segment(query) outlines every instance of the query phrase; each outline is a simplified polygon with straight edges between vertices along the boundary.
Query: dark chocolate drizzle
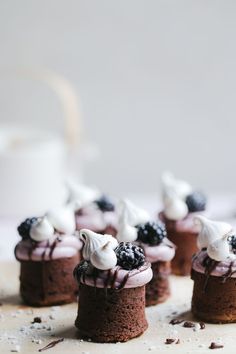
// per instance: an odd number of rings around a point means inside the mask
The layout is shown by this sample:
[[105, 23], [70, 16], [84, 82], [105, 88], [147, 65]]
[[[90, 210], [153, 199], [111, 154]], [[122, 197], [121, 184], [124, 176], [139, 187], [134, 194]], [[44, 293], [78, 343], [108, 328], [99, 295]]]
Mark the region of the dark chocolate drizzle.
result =
[[108, 284], [110, 279], [111, 281], [111, 283], [110, 284], [112, 289], [116, 288], [115, 287], [115, 282], [117, 278], [118, 273], [118, 269], [116, 269], [114, 274], [112, 278], [110, 278], [112, 277], [108, 278]]
[[[130, 271], [127, 271], [127, 273], [124, 277], [120, 283], [120, 284], [117, 288], [115, 285], [118, 275], [120, 269], [123, 269], [119, 266], [118, 265], [114, 273], [112, 273], [111, 270], [107, 270], [107, 275], [103, 283], [104, 289], [106, 290], [109, 288], [113, 289], [118, 291], [123, 289], [125, 286], [129, 278], [135, 275], [140, 272], [138, 268]], [[77, 281], [86, 284], [86, 276], [92, 277], [94, 284], [95, 289], [97, 285], [97, 279], [99, 276], [100, 272], [104, 272], [94, 268], [93, 268], [91, 273], [91, 267], [88, 271], [88, 269], [84, 269], [83, 273], [78, 274], [77, 279]], [[142, 267], [142, 271], [146, 270], [150, 266], [149, 263], [146, 263], [144, 268], [144, 264]]]
[[49, 258], [51, 261], [53, 254], [53, 252], [59, 242], [61, 242], [61, 238], [59, 237], [57, 237], [54, 241], [50, 247]]
[[129, 276], [128, 272], [123, 279], [119, 287], [119, 290], [123, 289], [125, 287], [125, 283], [126, 284], [129, 277]]
[[203, 289], [204, 293], [206, 291], [209, 278], [212, 272], [216, 267], [219, 262], [215, 260], [212, 259], [207, 255], [203, 261], [203, 265], [205, 268], [205, 274], [206, 278], [204, 284]]
[[30, 260], [32, 260], [32, 254], [34, 250], [37, 246], [37, 242], [36, 241], [32, 241], [32, 246], [29, 250], [28, 255]]
[[[206, 256], [202, 263], [202, 266], [205, 267], [205, 273], [206, 277], [204, 285], [204, 292], [206, 291], [209, 278], [211, 274], [220, 262], [212, 259], [207, 255]], [[225, 283], [232, 275], [236, 273], [236, 270], [233, 271], [232, 269], [234, 264], [234, 261], [231, 261], [229, 267], [229, 268], [226, 273], [222, 275], [222, 283]]]
[[104, 281], [104, 287], [107, 288], [109, 284], [109, 280], [111, 277], [111, 271], [109, 268], [108, 273], [108, 275], [106, 279]]
[[[59, 236], [52, 242], [54, 243], [50, 244], [50, 240], [47, 240], [47, 243], [44, 250], [41, 255], [41, 260], [44, 261], [45, 261], [46, 252], [48, 248], [50, 248], [49, 255], [49, 260], [52, 260], [53, 253], [58, 243], [62, 241], [62, 240], [61, 236]], [[28, 254], [29, 260], [32, 260], [32, 256], [33, 252], [37, 247], [39, 242], [35, 241], [31, 239], [31, 241], [30, 239], [31, 244], [28, 250]], [[17, 246], [18, 246], [17, 244], [14, 251], [15, 255], [16, 259], [21, 260], [17, 258], [16, 254]]]
[[42, 261], [46, 260], [45, 259], [46, 251], [49, 246], [50, 246], [50, 242], [51, 241], [47, 240], [47, 244], [44, 251], [43, 250], [42, 257]]
[[234, 261], [231, 261], [229, 268], [229, 270], [222, 276], [223, 280], [222, 278], [222, 283], [225, 283], [232, 275], [236, 273], [236, 271], [233, 271], [232, 268], [234, 264]]

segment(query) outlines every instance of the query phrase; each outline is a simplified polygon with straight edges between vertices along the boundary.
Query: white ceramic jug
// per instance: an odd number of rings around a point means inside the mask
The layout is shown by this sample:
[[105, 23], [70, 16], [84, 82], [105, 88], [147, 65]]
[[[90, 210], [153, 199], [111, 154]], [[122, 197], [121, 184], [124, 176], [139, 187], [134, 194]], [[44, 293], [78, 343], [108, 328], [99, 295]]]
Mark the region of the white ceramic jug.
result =
[[[78, 98], [69, 82], [63, 78], [50, 72], [44, 71], [42, 72], [30, 72], [23, 73], [23, 76], [43, 81], [50, 86], [59, 97], [64, 111], [65, 121], [65, 139], [63, 140], [56, 135], [43, 131], [22, 128], [15, 126], [0, 126], [0, 216], [26, 216], [39, 215], [52, 207], [59, 205], [64, 202], [66, 196], [65, 183], [70, 167], [67, 162], [73, 160], [76, 155], [78, 158], [79, 142], [81, 139], [81, 116], [79, 108]], [[76, 161], [77, 167], [80, 162]]]

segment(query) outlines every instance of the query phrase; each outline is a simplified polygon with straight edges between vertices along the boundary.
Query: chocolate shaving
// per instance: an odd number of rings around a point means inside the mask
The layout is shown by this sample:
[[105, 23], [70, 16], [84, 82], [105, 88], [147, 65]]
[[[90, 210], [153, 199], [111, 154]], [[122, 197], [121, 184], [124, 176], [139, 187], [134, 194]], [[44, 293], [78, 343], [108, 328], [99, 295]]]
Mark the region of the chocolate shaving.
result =
[[167, 345], [171, 344], [175, 344], [173, 343], [178, 344], [180, 343], [180, 340], [179, 339], [167, 338], [165, 342], [165, 344], [169, 344]]
[[173, 319], [168, 323], [174, 325], [182, 323], [184, 320], [182, 319]]
[[204, 322], [201, 322], [199, 323], [200, 327], [201, 330], [205, 329], [206, 326]]
[[193, 322], [189, 321], [185, 321], [183, 325], [183, 327], [190, 328], [196, 327], [195, 326], [195, 324]]
[[41, 352], [52, 348], [59, 343], [64, 341], [64, 338], [60, 338], [60, 339], [50, 342], [49, 344], [42, 348], [37, 351]]
[[41, 323], [42, 321], [41, 317], [34, 317], [33, 321], [31, 322], [32, 324], [37, 323]]
[[218, 344], [214, 342], [213, 341], [209, 347], [209, 349], [219, 349], [225, 347], [221, 344]]

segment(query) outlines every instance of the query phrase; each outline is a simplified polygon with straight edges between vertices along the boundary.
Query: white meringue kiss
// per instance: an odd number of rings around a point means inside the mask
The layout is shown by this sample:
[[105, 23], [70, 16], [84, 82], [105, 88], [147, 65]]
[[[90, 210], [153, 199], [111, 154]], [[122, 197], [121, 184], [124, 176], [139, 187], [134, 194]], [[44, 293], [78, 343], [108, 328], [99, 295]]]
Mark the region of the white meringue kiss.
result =
[[137, 232], [138, 232], [136, 227], [128, 225], [129, 224], [122, 224], [124, 225], [119, 225], [118, 229], [118, 233], [117, 233], [116, 237], [119, 242], [133, 242], [137, 240]]
[[119, 223], [122, 227], [123, 224], [127, 224], [133, 226], [134, 226], [141, 223], [145, 223], [150, 220], [150, 216], [148, 212], [145, 210], [134, 205], [131, 201], [127, 199], [124, 199], [120, 201], [118, 208], [118, 213]]
[[164, 214], [169, 220], [173, 220], [175, 221], [183, 219], [187, 216], [188, 212], [188, 208], [186, 204], [183, 200], [178, 197], [170, 197], [166, 202], [164, 208]]
[[86, 186], [82, 184], [76, 184], [72, 181], [68, 181], [67, 184], [69, 191], [69, 198], [68, 203], [73, 204], [74, 206], [74, 210], [77, 210], [83, 207], [88, 205], [97, 199], [101, 196], [101, 194], [98, 189]]
[[99, 234], [87, 229], [81, 229], [79, 233], [79, 238], [84, 242], [83, 253], [83, 258], [86, 260], [90, 260], [93, 253], [98, 249], [103, 246], [108, 242], [110, 242], [110, 245], [112, 249], [116, 248], [118, 244], [118, 242], [113, 236], [104, 234], [106, 235]]
[[98, 269], [102, 270], [106, 270], [111, 269], [115, 267], [117, 263], [117, 258], [110, 241], [109, 240], [106, 244], [96, 249], [92, 254], [90, 260], [93, 266]]
[[197, 242], [199, 249], [206, 248], [215, 241], [215, 240], [224, 238], [224, 236], [230, 234], [231, 231], [232, 233], [232, 228], [230, 224], [224, 222], [212, 221], [201, 215], [197, 215], [195, 218], [195, 222], [200, 225], [201, 229], [198, 236]]
[[192, 187], [190, 184], [183, 180], [176, 179], [173, 174], [172, 174], [168, 172], [164, 172], [162, 176], [162, 189], [164, 202], [165, 204], [166, 197], [169, 198], [169, 196], [174, 195], [178, 196], [180, 199], [185, 200], [188, 195], [192, 193]]
[[59, 232], [66, 234], [72, 234], [75, 232], [76, 226], [74, 211], [72, 207], [68, 205], [69, 206], [65, 206], [57, 208], [46, 213], [46, 215], [48, 219], [56, 230]]
[[221, 261], [222, 262], [228, 260], [235, 260], [236, 258], [236, 256], [232, 253], [230, 251], [230, 247], [226, 236], [225, 238], [216, 240], [210, 244], [208, 245], [207, 250], [209, 257], [217, 261]]
[[136, 206], [130, 201], [127, 199], [123, 199], [125, 200], [120, 201], [118, 208], [118, 230], [117, 235], [116, 237], [119, 242], [134, 242], [137, 238], [137, 230], [134, 226], [142, 223], [145, 223], [150, 220], [150, 216], [145, 210], [140, 208]]
[[35, 241], [39, 242], [47, 240], [51, 238], [54, 234], [54, 229], [53, 227], [47, 218], [48, 217], [42, 217], [44, 218], [39, 218], [36, 223], [33, 224], [30, 229], [30, 237]]

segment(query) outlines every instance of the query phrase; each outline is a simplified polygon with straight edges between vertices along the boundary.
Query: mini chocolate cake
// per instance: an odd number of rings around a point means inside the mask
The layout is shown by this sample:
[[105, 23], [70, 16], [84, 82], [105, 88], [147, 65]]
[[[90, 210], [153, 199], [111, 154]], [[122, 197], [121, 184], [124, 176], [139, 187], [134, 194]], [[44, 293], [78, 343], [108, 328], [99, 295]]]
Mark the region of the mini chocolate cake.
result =
[[88, 230], [81, 230], [80, 235], [85, 244], [83, 253], [84, 259], [74, 270], [74, 274], [79, 284], [79, 299], [78, 314], [75, 323], [79, 333], [79, 337], [85, 339], [89, 339], [95, 342], [125, 342], [132, 338], [139, 336], [146, 330], [148, 326], [145, 315], [145, 284], [149, 282], [152, 276], [152, 271], [149, 263], [145, 262], [145, 257], [141, 248], [130, 243], [118, 243], [112, 236], [95, 234]]
[[76, 224], [76, 228], [78, 231], [85, 228], [101, 234], [110, 234], [115, 236], [117, 232], [117, 216], [115, 210], [115, 205], [113, 201], [107, 196], [102, 194], [96, 189], [83, 185], [79, 185], [69, 184], [69, 194], [68, 203], [74, 205]]
[[202, 224], [202, 229], [199, 234], [198, 241], [200, 251], [193, 257], [191, 277], [194, 283], [192, 302], [192, 311], [195, 316], [201, 320], [212, 323], [227, 323], [236, 322], [236, 238], [230, 225], [225, 223], [214, 222], [199, 216], [199, 220]]
[[202, 213], [206, 207], [206, 198], [201, 192], [193, 191], [192, 187], [185, 181], [177, 180], [170, 174], [164, 174], [163, 179], [163, 196], [164, 210], [159, 214], [159, 218], [165, 223], [166, 228], [169, 239], [176, 245], [176, 251], [175, 256], [172, 261], [172, 272], [177, 275], [189, 275], [191, 270], [191, 259], [193, 254], [197, 252], [197, 242], [198, 228], [194, 223], [194, 217], [200, 212]]
[[151, 281], [146, 285], [146, 292], [145, 296], [146, 302], [146, 306], [152, 306], [161, 303], [165, 302], [171, 294], [169, 282], [169, 276], [171, 273], [171, 262], [158, 261], [151, 264], [152, 269], [153, 273], [153, 277]]
[[40, 260], [42, 261], [21, 261], [20, 280], [20, 293], [23, 300], [26, 304], [33, 306], [40, 306], [57, 305], [65, 303], [70, 303], [76, 301], [77, 292], [77, 288], [73, 278], [72, 277], [72, 271], [79, 260], [78, 254], [68, 258], [52, 259], [46, 261]]
[[170, 262], [173, 258], [175, 254], [175, 247], [173, 243], [168, 240], [165, 226], [162, 222], [146, 221], [150, 220], [150, 216], [143, 210], [135, 206], [129, 201], [126, 200], [122, 202], [122, 207], [120, 211], [117, 237], [118, 241], [131, 241], [133, 242], [143, 249], [147, 262], [151, 263], [153, 274], [153, 278], [146, 286], [146, 306], [149, 306], [164, 302], [169, 297], [170, 293], [169, 276], [171, 272], [171, 266]]
[[151, 263], [153, 273], [153, 277], [151, 281], [146, 285], [146, 306], [154, 305], [166, 301], [170, 294], [169, 276], [171, 273], [171, 261], [175, 254], [175, 247], [173, 243], [168, 240], [166, 231], [165, 226], [162, 222], [150, 222], [150, 221], [144, 224], [140, 224], [136, 227], [138, 231], [137, 235], [137, 239], [136, 243], [143, 249], [147, 261]]
[[176, 221], [167, 219], [163, 212], [158, 215], [165, 225], [167, 231], [168, 237], [176, 246], [176, 252], [174, 257], [171, 263], [172, 273], [176, 275], [184, 276], [189, 275], [191, 271], [191, 267], [192, 255], [196, 253], [198, 249], [197, 246], [197, 242], [198, 228], [194, 224], [193, 220], [197, 213], [189, 213], [184, 219]]
[[20, 293], [24, 302], [29, 305], [36, 306], [41, 306], [54, 305], [76, 301], [77, 291], [77, 287], [72, 274], [75, 266], [81, 259], [81, 254], [82, 243], [73, 233], [75, 230], [75, 224], [73, 211], [70, 211], [71, 215], [63, 207], [63, 211], [51, 212], [41, 218], [31, 218], [27, 219], [18, 227], [18, 231], [22, 238], [15, 248], [15, 257], [21, 263], [20, 272]]

